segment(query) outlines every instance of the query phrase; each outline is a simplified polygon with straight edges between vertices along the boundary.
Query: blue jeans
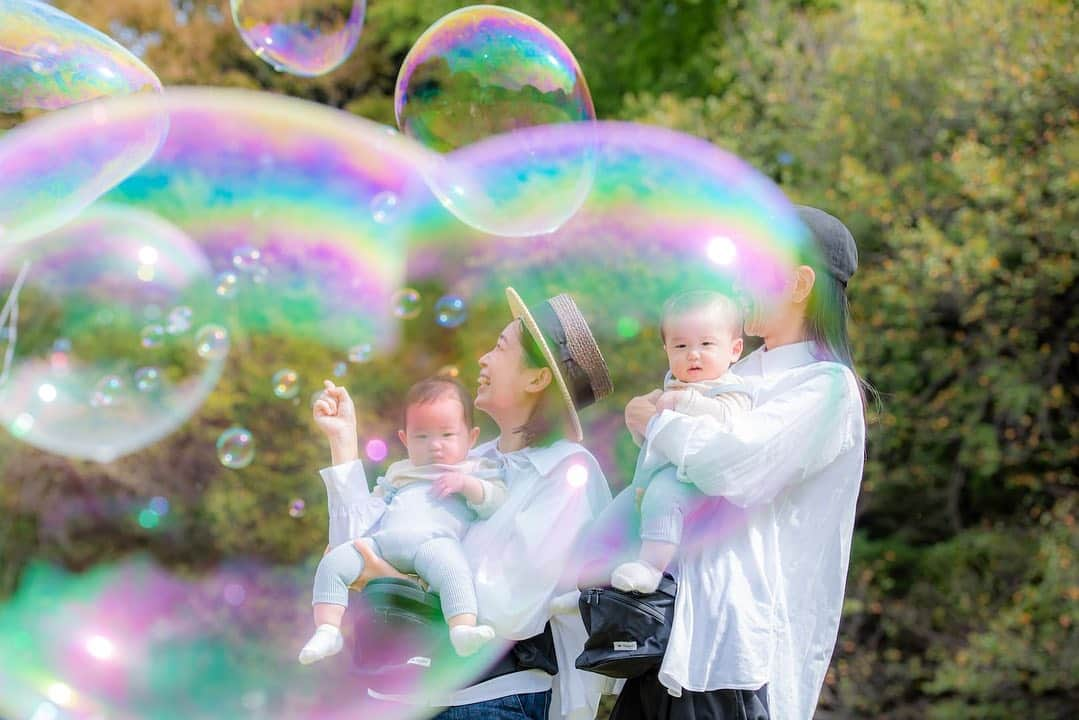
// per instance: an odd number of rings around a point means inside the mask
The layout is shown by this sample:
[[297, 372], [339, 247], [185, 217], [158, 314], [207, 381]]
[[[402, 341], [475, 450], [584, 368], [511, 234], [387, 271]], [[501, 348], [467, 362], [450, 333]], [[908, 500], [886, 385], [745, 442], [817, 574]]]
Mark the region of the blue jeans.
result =
[[546, 720], [553, 693], [549, 690], [544, 692], [511, 695], [487, 701], [465, 705], [447, 707], [432, 720]]

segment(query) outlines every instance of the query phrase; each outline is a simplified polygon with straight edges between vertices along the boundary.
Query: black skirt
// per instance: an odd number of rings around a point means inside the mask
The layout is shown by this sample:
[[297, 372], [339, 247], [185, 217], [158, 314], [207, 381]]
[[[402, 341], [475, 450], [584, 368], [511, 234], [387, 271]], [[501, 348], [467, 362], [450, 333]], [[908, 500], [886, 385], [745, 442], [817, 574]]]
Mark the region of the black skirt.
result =
[[658, 668], [638, 677], [627, 680], [609, 720], [769, 720], [766, 686], [756, 690], [722, 689], [702, 692], [684, 691], [681, 697], [672, 697], [658, 679]]

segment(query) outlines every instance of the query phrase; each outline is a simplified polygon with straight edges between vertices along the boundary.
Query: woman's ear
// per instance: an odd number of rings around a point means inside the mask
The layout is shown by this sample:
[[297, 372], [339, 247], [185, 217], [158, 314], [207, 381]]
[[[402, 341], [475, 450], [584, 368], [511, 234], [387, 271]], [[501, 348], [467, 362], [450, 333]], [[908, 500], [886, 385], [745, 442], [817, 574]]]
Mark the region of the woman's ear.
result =
[[794, 283], [792, 288], [791, 295], [792, 302], [796, 304], [801, 304], [806, 302], [815, 284], [815, 272], [809, 265], [801, 265], [795, 269]]
[[553, 378], [551, 370], [546, 367], [532, 370], [532, 376], [528, 383], [527, 391], [533, 393], [539, 393], [545, 390], [551, 382]]

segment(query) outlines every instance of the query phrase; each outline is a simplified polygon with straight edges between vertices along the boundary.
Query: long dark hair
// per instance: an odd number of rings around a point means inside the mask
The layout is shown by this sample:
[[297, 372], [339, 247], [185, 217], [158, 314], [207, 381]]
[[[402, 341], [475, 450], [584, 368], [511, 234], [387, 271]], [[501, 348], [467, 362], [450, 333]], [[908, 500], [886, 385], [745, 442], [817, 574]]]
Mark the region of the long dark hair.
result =
[[872, 399], [875, 410], [879, 405], [879, 397], [875, 389], [858, 372], [855, 366], [848, 328], [850, 309], [844, 285], [816, 263], [807, 263], [814, 267], [816, 278], [807, 302], [806, 315], [806, 336], [815, 346], [814, 356], [820, 360], [836, 362], [845, 365], [855, 376], [863, 408], [863, 416], [868, 423], [868, 400]]
[[[560, 398], [551, 396], [557, 391], [553, 377], [550, 385], [542, 392], [527, 421], [522, 426], [515, 428], [514, 432], [522, 435], [525, 447], [541, 444], [546, 445], [565, 437]], [[522, 322], [518, 320], [521, 342], [524, 353], [524, 361], [527, 368], [534, 369], [551, 368], [543, 354], [538, 343]]]

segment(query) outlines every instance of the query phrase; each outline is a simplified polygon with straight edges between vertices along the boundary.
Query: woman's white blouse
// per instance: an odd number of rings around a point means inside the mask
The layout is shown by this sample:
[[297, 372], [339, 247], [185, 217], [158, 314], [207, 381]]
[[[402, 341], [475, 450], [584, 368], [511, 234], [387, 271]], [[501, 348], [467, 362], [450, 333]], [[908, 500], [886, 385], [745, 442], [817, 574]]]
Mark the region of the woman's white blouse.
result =
[[680, 478], [697, 486], [704, 493], [726, 499], [718, 519], [722, 540], [690, 549], [678, 563], [679, 587], [670, 641], [660, 672], [660, 680], [672, 694], [728, 688], [756, 689], [767, 682], [770, 715], [781, 720], [810, 720], [836, 640], [847, 573], [856, 502], [862, 474], [865, 442], [863, 411], [856, 378], [844, 365], [815, 360], [811, 342], [755, 351], [732, 368], [752, 389], [754, 408], [726, 429], [709, 416], [691, 417], [666, 410], [651, 422], [648, 433], [653, 447], [677, 465]]
[[[549, 619], [552, 625], [560, 671], [553, 686], [556, 703], [549, 717], [591, 720], [595, 715], [604, 678], [574, 669], [574, 660], [582, 650], [586, 636], [579, 614], [550, 618], [549, 603], [553, 596], [574, 586], [573, 558], [579, 535], [611, 500], [610, 490], [598, 462], [583, 446], [562, 440], [546, 448], [528, 448], [508, 453], [498, 452], [496, 440], [477, 446], [469, 456], [486, 458], [504, 465], [507, 496], [503, 505], [489, 518], [472, 524], [462, 544], [474, 572], [480, 621], [492, 625], [500, 637], [517, 641], [541, 633]], [[364, 534], [377, 520], [385, 506], [381, 500], [370, 497], [360, 461], [323, 469], [329, 502], [330, 542], [333, 546]], [[551, 690], [551, 678], [540, 671], [525, 671], [498, 678], [463, 689], [444, 701], [449, 705], [462, 705], [514, 694]]]

